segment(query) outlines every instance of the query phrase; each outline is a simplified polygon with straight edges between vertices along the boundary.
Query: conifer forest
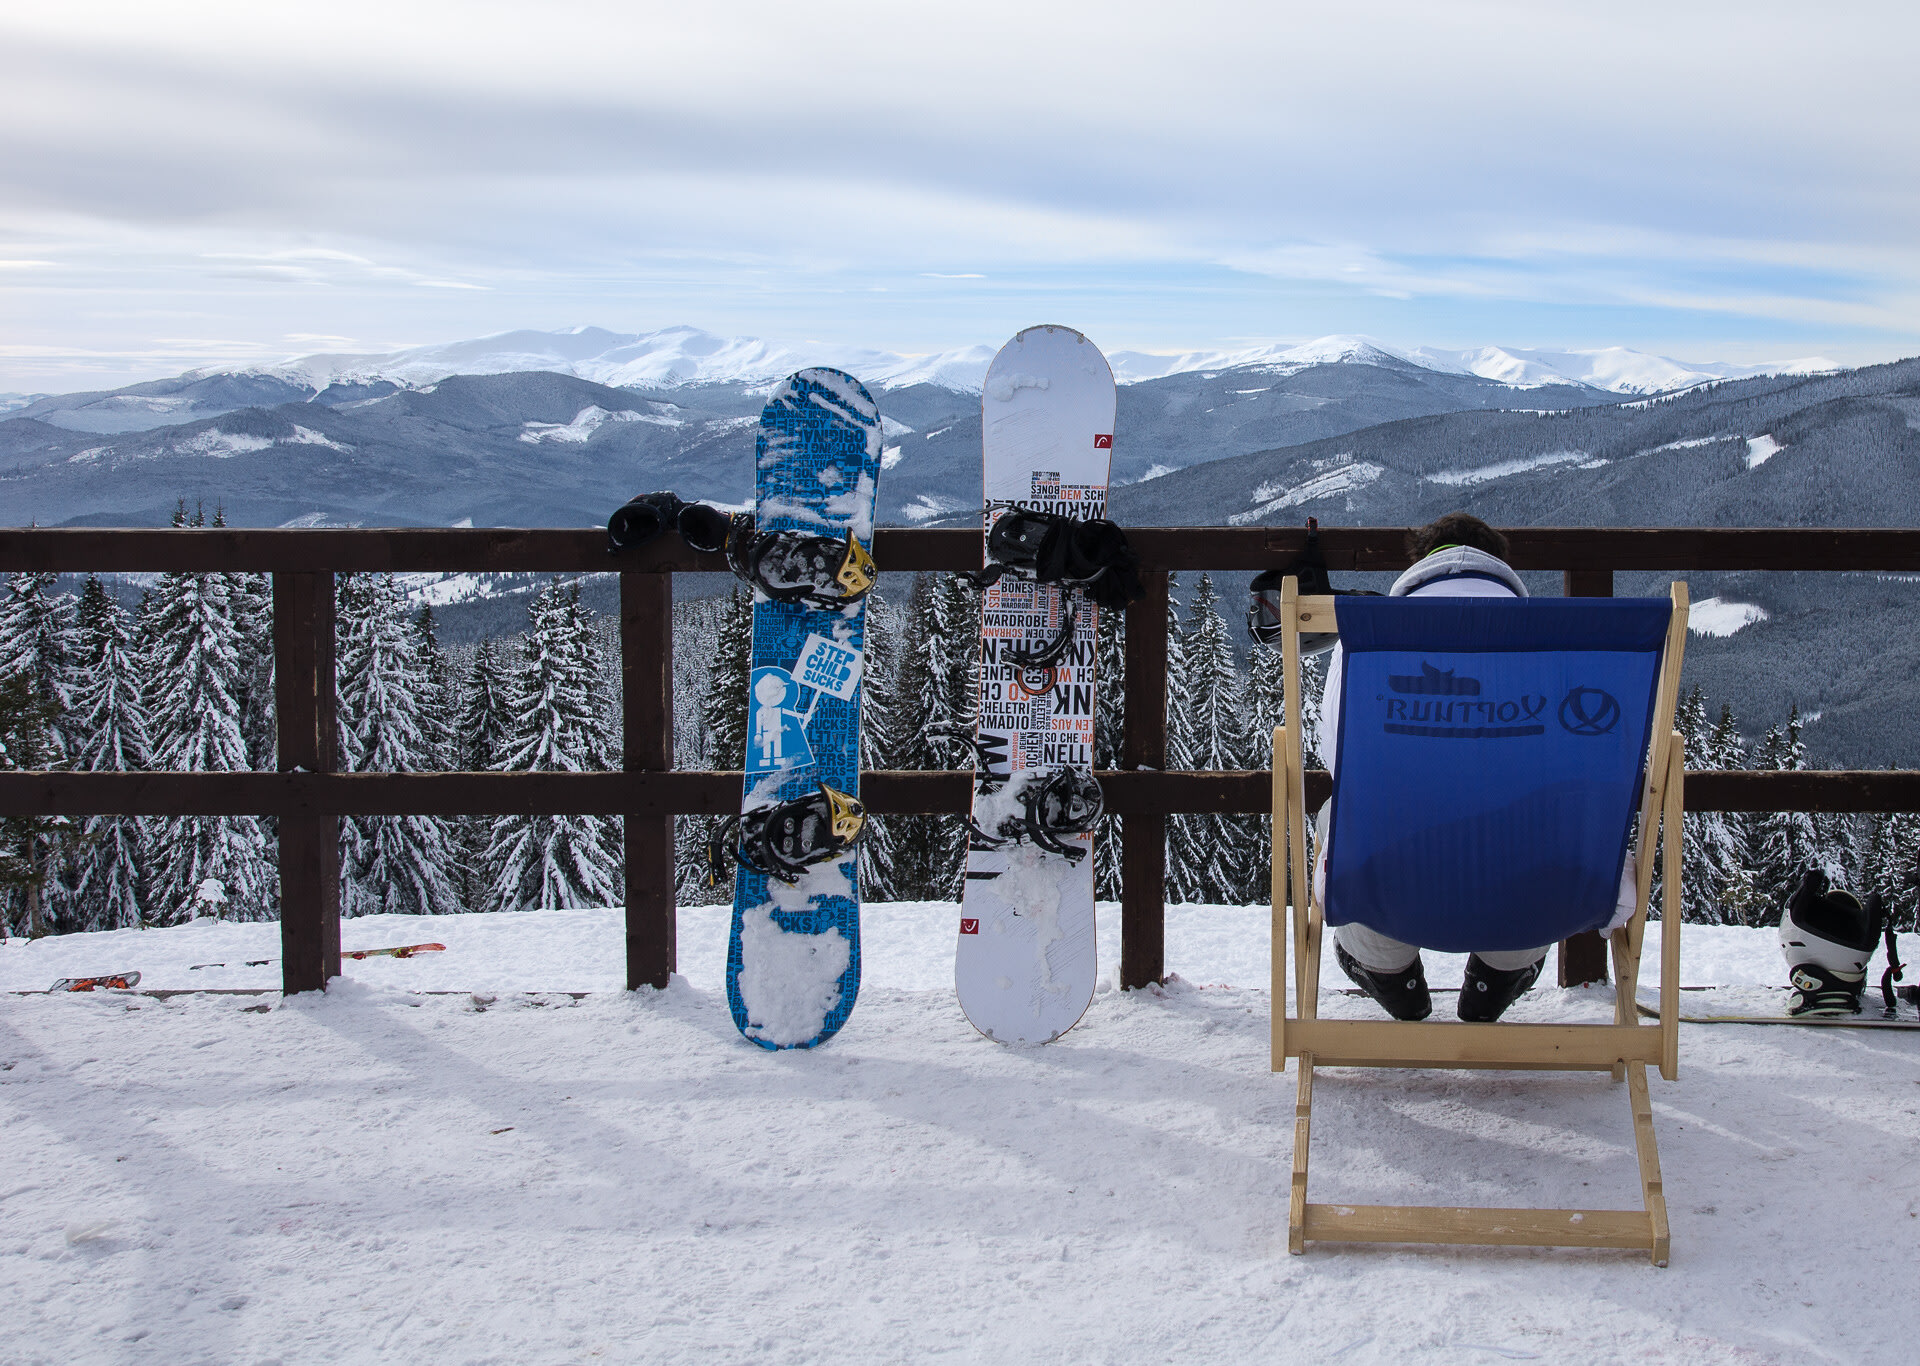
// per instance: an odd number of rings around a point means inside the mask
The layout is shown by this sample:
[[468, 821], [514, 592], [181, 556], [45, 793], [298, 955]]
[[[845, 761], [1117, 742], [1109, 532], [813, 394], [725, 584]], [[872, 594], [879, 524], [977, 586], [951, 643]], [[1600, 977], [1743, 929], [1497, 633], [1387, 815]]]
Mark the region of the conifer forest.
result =
[[[0, 586], [0, 769], [233, 771], [274, 767], [270, 585], [263, 574], [166, 573], [139, 589], [20, 573]], [[431, 606], [411, 606], [402, 582], [386, 574], [337, 575], [337, 738], [340, 768], [351, 771], [606, 770], [617, 764], [621, 679], [614, 626], [583, 604], [580, 582], [551, 579], [528, 595], [523, 631], [459, 648], [442, 647]], [[28, 935], [180, 923], [198, 916], [270, 921], [279, 914], [273, 819], [253, 816], [148, 818], [9, 818], [0, 823], [0, 931]], [[623, 837], [616, 817], [534, 816], [343, 818], [340, 843], [342, 914], [431, 914], [619, 904]], [[1920, 880], [1920, 816], [1699, 812], [1686, 816], [1683, 903], [1689, 922], [1773, 925], [1802, 867], [1821, 865], [1838, 884], [1885, 895], [1898, 923], [1912, 929]], [[951, 575], [892, 576], [870, 601], [861, 760], [868, 769], [969, 768], [979, 604], [975, 588]], [[1170, 599], [1167, 763], [1172, 770], [1267, 768], [1269, 736], [1284, 714], [1278, 651], [1240, 641], [1238, 589], [1204, 574]], [[752, 603], [740, 590], [675, 606], [675, 766], [684, 769], [739, 769], [744, 749]], [[1268, 817], [1198, 813], [1168, 819], [1167, 900], [1251, 905], [1268, 900]], [[966, 828], [960, 815], [872, 816], [858, 856], [864, 898], [875, 900], [959, 900]], [[1692, 688], [1678, 715], [1689, 769], [1812, 768], [1798, 712], [1750, 723]], [[1100, 616], [1096, 768], [1118, 767], [1123, 716], [1124, 619], [1111, 611]], [[731, 876], [707, 886], [709, 817], [679, 817], [676, 832], [677, 896], [682, 905], [730, 900]], [[1118, 817], [1106, 817], [1095, 849], [1099, 896], [1119, 896]], [[1317, 719], [1310, 707], [1305, 730], [1311, 768]]]

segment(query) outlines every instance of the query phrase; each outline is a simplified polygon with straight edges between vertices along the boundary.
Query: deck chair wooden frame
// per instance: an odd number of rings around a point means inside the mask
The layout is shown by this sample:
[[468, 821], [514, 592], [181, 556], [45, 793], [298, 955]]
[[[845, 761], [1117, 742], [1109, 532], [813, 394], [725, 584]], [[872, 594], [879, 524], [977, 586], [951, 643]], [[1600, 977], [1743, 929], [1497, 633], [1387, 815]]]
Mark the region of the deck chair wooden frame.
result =
[[[1614, 1024], [1440, 1023], [1318, 1018], [1317, 1004], [1325, 910], [1312, 893], [1299, 725], [1282, 725], [1273, 732], [1272, 1071], [1284, 1071], [1289, 1058], [1298, 1059], [1296, 1118], [1289, 1218], [1289, 1251], [1299, 1255], [1308, 1241], [1601, 1247], [1645, 1250], [1658, 1267], [1669, 1262], [1669, 1231], [1646, 1075], [1650, 1063], [1669, 1081], [1677, 1078], [1683, 744], [1673, 725], [1687, 625], [1687, 586], [1676, 581], [1654, 705], [1636, 845], [1638, 904], [1630, 921], [1610, 936], [1616, 995]], [[1316, 1204], [1307, 1199], [1314, 1070], [1321, 1066], [1604, 1071], [1627, 1083], [1643, 1198], [1641, 1211]], [[1300, 597], [1296, 579], [1283, 583], [1283, 665], [1287, 718], [1301, 717], [1300, 633], [1330, 631], [1336, 622], [1333, 596]], [[1650, 894], [1655, 830], [1662, 820], [1671, 834], [1664, 843], [1659, 1023], [1640, 1025], [1634, 1001]], [[1298, 1013], [1288, 1014], [1288, 938], [1293, 939], [1293, 999]]]

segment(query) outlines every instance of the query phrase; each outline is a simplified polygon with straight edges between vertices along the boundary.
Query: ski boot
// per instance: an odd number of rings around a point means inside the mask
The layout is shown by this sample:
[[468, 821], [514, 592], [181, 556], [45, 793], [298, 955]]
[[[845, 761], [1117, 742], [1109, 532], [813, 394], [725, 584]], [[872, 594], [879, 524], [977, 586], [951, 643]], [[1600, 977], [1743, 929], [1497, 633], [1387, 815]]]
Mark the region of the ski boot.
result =
[[1512, 1003], [1529, 990], [1540, 975], [1545, 960], [1544, 956], [1527, 967], [1516, 970], [1494, 969], [1476, 954], [1470, 954], [1466, 964], [1457, 1005], [1457, 1018], [1467, 1022], [1491, 1023], [1498, 1020]]
[[1834, 1017], [1860, 1013], [1868, 963], [1879, 940], [1884, 909], [1879, 899], [1871, 897], [1866, 907], [1846, 889], [1829, 889], [1827, 876], [1819, 869], [1809, 868], [1791, 898], [1779, 926], [1779, 938], [1794, 993], [1787, 1012], [1790, 1016]]
[[1410, 1022], [1426, 1019], [1432, 1012], [1432, 1001], [1421, 958], [1417, 955], [1406, 968], [1390, 973], [1376, 971], [1361, 964], [1335, 939], [1336, 961], [1348, 978], [1395, 1019]]

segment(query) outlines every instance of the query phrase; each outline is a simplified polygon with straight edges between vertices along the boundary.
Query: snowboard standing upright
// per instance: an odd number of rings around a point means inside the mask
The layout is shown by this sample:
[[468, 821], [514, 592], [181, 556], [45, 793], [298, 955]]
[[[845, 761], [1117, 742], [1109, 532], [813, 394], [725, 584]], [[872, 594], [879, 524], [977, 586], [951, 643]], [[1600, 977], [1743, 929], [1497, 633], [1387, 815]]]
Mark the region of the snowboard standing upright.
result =
[[[1058, 586], [1007, 575], [984, 591], [976, 744], [978, 772], [956, 959], [956, 986], [963, 1011], [978, 1030], [1003, 1044], [1049, 1043], [1076, 1024], [1091, 999], [1096, 979], [1093, 836], [1085, 833], [1064, 841], [1082, 854], [1074, 859], [1027, 842], [982, 841], [977, 831], [996, 829], [1020, 776], [1064, 765], [1091, 772], [1096, 692], [1095, 607]], [[1045, 326], [1023, 330], [998, 353], [987, 373], [983, 393], [984, 534], [1015, 505], [1084, 519], [1104, 517], [1116, 400], [1111, 370], [1098, 348], [1072, 328]], [[1070, 644], [1060, 662], [1044, 669], [1022, 668], [1002, 658], [1008, 646], [1036, 647], [1056, 638], [1069, 610], [1077, 613]]]
[[[861, 677], [864, 658], [864, 599], [833, 607], [775, 600], [755, 591], [742, 817], [830, 791], [836, 816], [844, 813], [841, 796], [857, 798]], [[858, 892], [855, 853], [850, 847], [839, 858], [809, 865], [791, 881], [738, 865], [725, 983], [733, 1019], [743, 1036], [771, 1050], [813, 1046], [838, 1032], [854, 1007], [860, 973]], [[876, 405], [860, 382], [835, 369], [807, 369], [792, 376], [765, 405], [756, 450], [756, 530], [797, 532], [816, 537], [854, 538], [861, 559], [870, 554], [874, 501], [881, 454], [881, 425]]]

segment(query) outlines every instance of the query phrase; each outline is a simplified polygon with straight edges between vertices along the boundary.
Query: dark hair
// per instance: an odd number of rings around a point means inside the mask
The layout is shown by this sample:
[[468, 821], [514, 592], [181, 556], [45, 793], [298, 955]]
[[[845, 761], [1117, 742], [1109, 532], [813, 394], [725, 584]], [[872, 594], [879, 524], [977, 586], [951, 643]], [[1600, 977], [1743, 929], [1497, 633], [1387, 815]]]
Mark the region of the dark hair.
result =
[[1416, 563], [1443, 546], [1466, 546], [1480, 550], [1504, 560], [1509, 553], [1509, 541], [1504, 535], [1473, 515], [1463, 512], [1451, 512], [1422, 527], [1409, 531], [1406, 541], [1407, 553]]

